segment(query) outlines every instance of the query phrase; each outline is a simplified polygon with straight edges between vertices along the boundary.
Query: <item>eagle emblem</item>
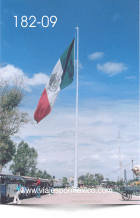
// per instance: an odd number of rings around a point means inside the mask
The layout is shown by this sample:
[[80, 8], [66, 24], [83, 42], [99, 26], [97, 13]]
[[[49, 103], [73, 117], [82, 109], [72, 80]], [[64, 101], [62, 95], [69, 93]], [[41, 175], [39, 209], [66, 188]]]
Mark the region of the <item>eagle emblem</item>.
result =
[[50, 76], [49, 84], [49, 87], [50, 91], [54, 92], [55, 91], [57, 90], [59, 86], [61, 81], [61, 77], [57, 75], [57, 73], [53, 74]]

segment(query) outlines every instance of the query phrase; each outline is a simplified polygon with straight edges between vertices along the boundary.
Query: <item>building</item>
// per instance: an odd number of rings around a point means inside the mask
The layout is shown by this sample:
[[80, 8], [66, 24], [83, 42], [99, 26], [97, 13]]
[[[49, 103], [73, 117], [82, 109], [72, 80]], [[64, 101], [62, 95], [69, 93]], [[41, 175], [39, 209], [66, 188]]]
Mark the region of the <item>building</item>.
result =
[[72, 177], [70, 177], [67, 179], [68, 183], [70, 183], [74, 182], [74, 177], [70, 176]]
[[101, 185], [103, 186], [107, 185], [107, 180], [102, 180]]
[[62, 179], [54, 179], [53, 182], [53, 186], [56, 187], [62, 187], [63, 186]]

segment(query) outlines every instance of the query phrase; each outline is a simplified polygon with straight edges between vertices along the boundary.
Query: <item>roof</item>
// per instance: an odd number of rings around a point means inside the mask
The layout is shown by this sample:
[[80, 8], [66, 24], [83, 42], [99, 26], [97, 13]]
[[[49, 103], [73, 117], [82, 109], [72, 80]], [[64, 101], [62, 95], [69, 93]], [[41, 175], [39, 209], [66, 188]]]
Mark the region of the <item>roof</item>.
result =
[[0, 175], [1, 177], [6, 178], [6, 177], [10, 179], [23, 180], [25, 179], [21, 176], [15, 175], [1, 174]]
[[107, 180], [102, 180], [102, 182], [107, 182]]
[[25, 180], [36, 181], [37, 179], [33, 177], [23, 176], [22, 176]]
[[[0, 176], [4, 178], [5, 177], [11, 179], [22, 180], [26, 181], [24, 180], [28, 181], [32, 181], [37, 182], [37, 179], [34, 177], [23, 176], [13, 175], [4, 174], [0, 173]], [[40, 182], [50, 182], [50, 180], [48, 179], [44, 179], [38, 178], [42, 181]]]
[[[28, 180], [33, 181], [35, 181], [36, 182], [37, 180], [38, 179], [34, 177], [22, 176], [24, 179], [30, 181]], [[41, 182], [49, 182], [51, 180], [47, 179], [43, 179], [39, 178]]]
[[43, 182], [49, 182], [51, 180], [47, 179], [39, 179]]

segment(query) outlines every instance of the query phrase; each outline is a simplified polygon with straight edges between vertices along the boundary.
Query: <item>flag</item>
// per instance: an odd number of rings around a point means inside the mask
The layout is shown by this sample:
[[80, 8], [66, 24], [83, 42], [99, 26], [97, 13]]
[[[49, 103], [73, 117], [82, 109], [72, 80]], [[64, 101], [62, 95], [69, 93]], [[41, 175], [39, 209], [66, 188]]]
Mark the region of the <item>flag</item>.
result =
[[39, 122], [50, 113], [55, 102], [58, 94], [61, 89], [65, 89], [64, 88], [72, 83], [74, 75], [74, 45], [75, 39], [73, 39], [73, 41], [71, 43], [62, 55], [55, 66], [51, 75], [41, 96], [36, 110], [34, 114], [34, 118], [37, 122], [38, 123]]

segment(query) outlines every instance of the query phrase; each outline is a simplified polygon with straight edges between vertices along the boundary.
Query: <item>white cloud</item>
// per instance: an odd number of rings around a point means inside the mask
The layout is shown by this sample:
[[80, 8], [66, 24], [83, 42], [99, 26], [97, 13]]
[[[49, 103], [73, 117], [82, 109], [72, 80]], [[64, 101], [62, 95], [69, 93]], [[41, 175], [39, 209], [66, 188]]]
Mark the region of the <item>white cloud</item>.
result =
[[128, 68], [122, 63], [110, 62], [108, 62], [102, 65], [100, 64], [97, 64], [97, 69], [101, 71], [102, 71], [110, 76], [112, 76], [122, 72], [123, 71], [127, 70]]
[[46, 76], [48, 75], [41, 73], [37, 73], [39, 74], [33, 74], [35, 75], [31, 78], [28, 78], [28, 85], [30, 86], [34, 86], [39, 85], [46, 84], [47, 80], [48, 82], [49, 76]]
[[125, 77], [125, 79], [136, 79], [136, 77], [135, 76], [131, 76], [129, 77]]
[[21, 69], [17, 68], [12, 65], [9, 64], [0, 68], [0, 81], [2, 81], [2, 80], [10, 82], [11, 86], [15, 78], [19, 78], [23, 80], [24, 82], [24, 88], [25, 86], [26, 90], [31, 91], [30, 87], [32, 86], [43, 85], [41, 84], [46, 84], [49, 78], [46, 74], [41, 73], [35, 74], [34, 75], [32, 78], [29, 78]]
[[96, 52], [92, 54], [91, 54], [88, 56], [89, 60], [101, 59], [104, 55], [104, 53], [102, 52]]
[[15, 77], [13, 76], [18, 76], [22, 77], [25, 76], [22, 70], [18, 68], [16, 68], [12, 65], [9, 64], [0, 68], [0, 79], [6, 80], [7, 82], [7, 80], [10, 81]]
[[100, 159], [100, 156], [97, 154], [96, 154], [89, 156], [91, 159]]

